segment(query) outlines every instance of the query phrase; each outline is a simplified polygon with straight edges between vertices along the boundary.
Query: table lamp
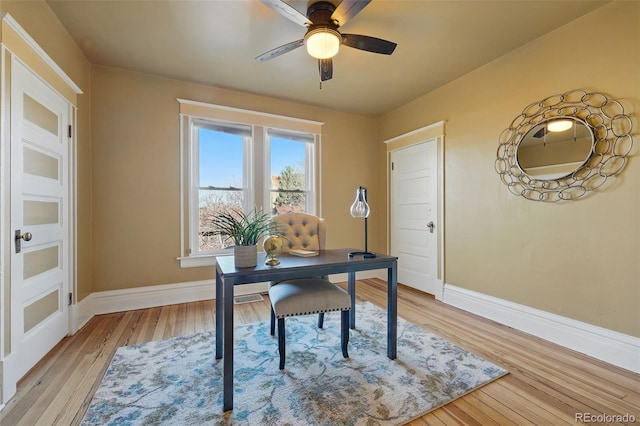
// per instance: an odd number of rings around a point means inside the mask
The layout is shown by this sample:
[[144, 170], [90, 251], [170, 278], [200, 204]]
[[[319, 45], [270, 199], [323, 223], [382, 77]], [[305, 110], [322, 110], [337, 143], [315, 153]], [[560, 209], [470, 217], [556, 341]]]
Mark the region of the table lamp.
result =
[[370, 209], [366, 199], [367, 188], [360, 186], [357, 190], [355, 200], [350, 209], [350, 212], [353, 218], [364, 218], [364, 228], [365, 226], [364, 234], [365, 238], [364, 243], [364, 251], [350, 252], [347, 256], [352, 257], [356, 255], [361, 255], [365, 258], [375, 258], [376, 256], [374, 253], [368, 252], [368, 225], [367, 221], [370, 213]]

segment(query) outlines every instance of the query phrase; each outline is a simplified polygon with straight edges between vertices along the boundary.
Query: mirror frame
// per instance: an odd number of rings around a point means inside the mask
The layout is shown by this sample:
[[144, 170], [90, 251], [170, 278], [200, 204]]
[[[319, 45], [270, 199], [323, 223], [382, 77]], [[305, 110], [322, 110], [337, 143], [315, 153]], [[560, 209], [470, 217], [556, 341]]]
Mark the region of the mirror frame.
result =
[[[625, 166], [633, 145], [632, 130], [632, 120], [625, 112], [621, 103], [601, 93], [589, 92], [578, 89], [551, 96], [527, 106], [523, 110], [500, 135], [497, 156], [494, 165], [496, 171], [511, 193], [533, 201], [553, 202], [578, 199], [589, 192], [599, 188], [611, 177], [621, 172]], [[532, 128], [541, 123], [562, 117], [568, 117], [586, 125], [593, 135], [591, 151], [585, 162], [570, 174], [554, 179], [538, 179], [531, 177], [524, 172], [517, 161], [517, 150], [522, 140]]]

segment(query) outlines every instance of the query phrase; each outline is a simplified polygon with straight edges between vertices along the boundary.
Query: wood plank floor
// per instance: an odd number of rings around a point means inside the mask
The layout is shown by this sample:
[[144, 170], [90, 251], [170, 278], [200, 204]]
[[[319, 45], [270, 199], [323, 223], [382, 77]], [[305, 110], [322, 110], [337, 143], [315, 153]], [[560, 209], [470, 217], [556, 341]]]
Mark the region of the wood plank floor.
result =
[[[640, 376], [510, 328], [446, 305], [429, 296], [400, 285], [398, 307], [399, 315], [509, 370], [510, 374], [414, 421], [409, 425], [450, 425], [454, 424], [477, 425], [555, 425], [580, 423], [587, 415], [632, 416], [640, 423]], [[96, 316], [75, 335], [64, 339], [19, 383], [17, 393], [0, 414], [1, 426], [26, 425], [77, 425], [81, 420], [117, 347], [173, 337], [214, 329], [215, 304], [212, 300]], [[357, 294], [358, 300], [367, 300], [382, 307], [386, 307], [386, 283], [376, 279], [358, 281]], [[269, 319], [269, 302], [265, 296], [265, 301], [235, 306], [236, 324], [255, 322]], [[614, 417], [608, 417], [604, 423], [619, 424]]]

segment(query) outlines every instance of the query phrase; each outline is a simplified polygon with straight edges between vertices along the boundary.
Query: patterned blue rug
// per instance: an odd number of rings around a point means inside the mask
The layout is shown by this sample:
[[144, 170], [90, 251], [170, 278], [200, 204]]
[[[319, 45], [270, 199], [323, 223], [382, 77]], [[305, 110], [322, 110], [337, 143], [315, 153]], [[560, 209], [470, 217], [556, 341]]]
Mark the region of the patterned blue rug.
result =
[[357, 304], [357, 330], [351, 330], [348, 359], [343, 359], [340, 347], [340, 313], [327, 314], [324, 329], [316, 329], [316, 315], [286, 319], [287, 355], [285, 370], [278, 370], [277, 339], [269, 335], [268, 321], [235, 327], [234, 411], [222, 413], [222, 360], [216, 360], [213, 333], [205, 333], [119, 348], [83, 420], [83, 425], [333, 425], [399, 425], [418, 417], [504, 375], [507, 371], [398, 317], [398, 357], [393, 362], [386, 357], [386, 311], [366, 302]]

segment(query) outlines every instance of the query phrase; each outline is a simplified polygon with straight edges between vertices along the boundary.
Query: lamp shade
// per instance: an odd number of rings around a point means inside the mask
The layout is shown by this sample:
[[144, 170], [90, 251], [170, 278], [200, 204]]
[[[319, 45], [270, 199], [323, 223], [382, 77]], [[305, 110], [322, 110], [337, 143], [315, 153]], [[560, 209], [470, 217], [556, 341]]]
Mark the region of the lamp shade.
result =
[[355, 200], [350, 209], [351, 217], [358, 218], [367, 218], [370, 213], [370, 209], [368, 204], [366, 200], [366, 191], [367, 191], [365, 187], [360, 186], [356, 192], [356, 196]]
[[307, 51], [312, 57], [319, 59], [326, 59], [331, 58], [338, 53], [341, 42], [341, 38], [338, 32], [330, 28], [317, 28], [310, 31], [305, 35], [305, 40]]

